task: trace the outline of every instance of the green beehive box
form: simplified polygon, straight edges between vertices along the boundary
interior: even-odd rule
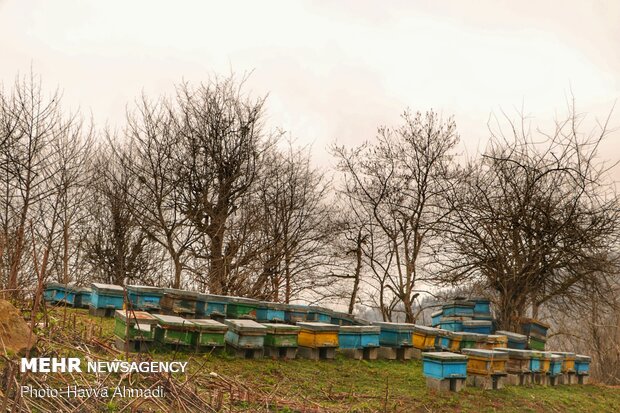
[[[298,346],[298,336],[300,331],[300,327],[283,324],[266,323],[262,324],[267,328],[264,344],[266,346],[278,348],[284,347],[289,348]]]
[[[230,296],[226,297],[227,303],[227,319],[243,319],[256,320],[257,310],[259,305],[259,301],[254,299],[243,297],[239,297]]]
[[[545,350],[546,343],[546,339],[542,339],[542,338],[531,335],[528,338],[528,349],[532,350],[543,351]]]
[[[192,345],[194,333],[196,329],[195,325],[191,322],[180,317],[167,315],[152,315],[157,319],[158,323],[155,332],[155,339],[160,343],[166,345],[175,345],[188,346]]]
[[[229,328],[224,324],[211,319],[198,319],[192,321],[195,330],[193,334],[192,344],[198,347],[223,347],[225,344],[225,334]]]
[[[135,311],[115,310],[115,320],[114,335],[123,340],[142,341],[153,341],[155,328],[157,321],[151,314],[143,311]]]

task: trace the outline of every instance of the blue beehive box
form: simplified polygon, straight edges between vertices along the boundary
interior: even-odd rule
[[[507,345],[508,348],[523,350],[525,350],[527,345],[527,336],[520,334],[503,330],[499,330],[494,334],[506,336],[508,340]]]
[[[359,325],[358,321],[357,321],[353,315],[343,312],[332,311],[330,323],[335,325],[344,326]]]
[[[224,321],[228,328],[225,337],[226,342],[236,348],[241,349],[263,349],[265,337],[268,330],[266,327],[250,319],[228,319]]]
[[[472,319],[469,317],[447,317],[443,316],[438,326],[437,327],[442,329],[456,332],[459,331],[463,331],[463,322]]]
[[[412,346],[413,333],[414,325],[405,323],[381,322],[375,322],[372,324],[380,327],[380,338],[379,336],[380,345],[388,347],[408,347]]]
[[[379,346],[380,326],[341,326],[338,333],[339,337],[339,347],[345,349],[361,349],[375,347]]]
[[[427,352],[422,353],[423,369],[424,376],[440,380],[459,378],[465,379],[467,375],[467,356],[449,352]]]
[[[256,307],[256,318],[258,322],[273,323],[281,323],[285,321],[285,317],[287,306],[281,303],[265,302],[259,302]]]
[[[564,357],[560,355],[555,354],[551,354],[550,366],[548,374],[552,377],[558,376],[563,373],[562,372],[563,363]]]
[[[91,287],[92,289],[90,307],[97,309],[122,309],[124,302],[124,292],[123,287],[111,284],[93,283]]]
[[[440,310],[433,312],[431,315],[431,325],[434,327],[436,327],[440,325],[441,319],[443,315],[443,311],[441,310]]]
[[[56,301],[68,305],[75,307],[79,307],[79,295],[81,292],[82,288],[74,285],[68,284],[70,285],[64,285],[64,288],[59,288],[56,293]]]
[[[534,373],[538,373],[541,372],[542,368],[542,363],[541,361],[542,355],[540,352],[536,351],[529,351],[530,357],[531,355],[530,364],[530,371]]]
[[[584,355],[576,355],[575,358],[575,371],[577,375],[589,375],[591,359],[591,357]]]
[[[474,311],[473,309],[474,314],[485,315],[491,315],[490,301],[489,299],[476,297],[477,298],[471,298],[466,301],[468,301],[472,303],[474,303]]]
[[[43,297],[45,301],[53,303],[58,301],[58,297],[63,297],[64,293],[65,285],[57,282],[47,282],[44,287]]]
[[[492,330],[492,322],[485,320],[467,320],[463,322],[462,327],[462,331],[470,333],[485,334],[491,334]]]
[[[332,311],[328,309],[322,307],[314,306],[308,306],[308,313],[307,317],[308,321],[320,322],[325,323],[331,323],[331,319]]]
[[[126,288],[129,302],[134,310],[149,311],[157,311],[161,310],[160,301],[164,293],[163,288],[151,286],[137,285],[128,285]]]
[[[198,297],[196,307],[197,314],[201,316],[205,316],[211,318],[218,318],[222,319],[226,317],[227,311],[227,305],[228,301],[226,296],[209,294],[199,294]]]
[[[475,304],[471,302],[459,300],[451,301],[442,305],[443,315],[446,317],[473,317]]]
[[[87,287],[77,287],[77,290],[75,299],[74,306],[80,308],[87,308],[90,306],[92,291],[92,289]]]
[[[435,347],[438,351],[442,350],[449,351],[451,348],[451,332],[448,330],[438,329],[435,341]]]

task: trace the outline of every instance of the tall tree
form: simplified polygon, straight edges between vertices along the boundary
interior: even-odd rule
[[[372,226],[370,263],[379,283],[381,310],[385,318],[389,316],[386,298],[394,306],[394,300],[384,295],[389,292],[403,308],[406,322],[414,322],[416,317],[413,309],[414,301],[421,291],[416,284],[424,278],[423,264],[437,238],[439,226],[447,213],[441,201],[450,177],[451,153],[458,141],[455,122],[451,119],[443,121],[439,115],[432,111],[425,114],[404,112],[403,125],[395,129],[380,127],[376,143],[363,145],[352,150],[341,147],[333,150],[339,161],[338,168],[344,175],[343,193],[350,198],[357,213],[371,218]]]
[[[583,118],[571,108],[569,115],[557,123],[551,133],[532,133],[525,118],[516,123],[506,119],[509,133],[495,132],[482,159],[472,163],[462,172],[460,185],[455,186],[447,199],[454,212],[447,235],[445,269],[440,274],[443,280],[455,283],[474,282],[497,295],[499,326],[504,329],[516,329],[519,319],[531,308],[535,317],[540,306],[554,298],[561,297],[569,301],[578,300],[582,292],[596,290],[597,286],[607,285],[603,280],[618,269],[613,252],[619,237],[619,200],[606,176],[608,167],[597,160],[597,152],[601,141],[608,132],[605,124],[595,135],[584,135],[577,130]]]

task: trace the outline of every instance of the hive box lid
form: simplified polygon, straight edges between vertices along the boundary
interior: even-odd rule
[[[589,362],[591,361],[591,357],[586,355],[581,355],[577,354],[575,357],[576,362],[577,361],[584,362]]]
[[[268,334],[295,334],[300,331],[300,327],[292,325],[285,324],[271,323],[263,323],[262,325],[266,327]]]
[[[443,308],[457,307],[471,307],[471,308],[475,307],[475,303],[463,300],[455,300],[453,301],[447,302],[442,305]]]
[[[447,337],[451,337],[452,332],[448,330],[440,329],[439,328],[435,330],[437,330],[437,334],[438,336]]]
[[[492,350],[484,349],[464,348],[460,350],[464,354],[474,356],[497,359],[509,359],[509,354],[505,352],[501,351]]]
[[[181,298],[197,299],[199,295],[199,293],[198,292],[185,290],[169,288],[164,288],[164,295],[183,297]]]
[[[380,328],[379,326],[371,325],[364,325],[360,326],[341,326],[339,331],[342,333],[358,333],[379,334],[380,332]]]
[[[498,335],[502,335],[508,337],[509,340],[521,342],[526,342],[527,340],[527,336],[517,333],[508,331],[500,330],[495,332]]]
[[[65,288],[65,284],[64,284],[57,282],[46,282],[44,285],[45,288]]]
[[[305,330],[316,331],[331,332],[335,332],[339,331],[340,326],[332,324],[317,322],[297,322],[296,325]]]
[[[431,313],[431,317],[435,317],[439,316],[443,314],[443,310],[438,310]]]
[[[229,302],[228,297],[227,296],[211,294],[201,293],[200,292],[198,298],[202,301],[225,304],[225,303]]]
[[[508,354],[510,358],[517,359],[531,359],[532,355],[530,350],[526,350],[507,348],[499,348],[495,350],[498,351],[504,352]]]
[[[154,314],[153,317],[155,317],[161,325],[166,326],[179,326],[188,327],[192,326],[192,322],[178,316]]]
[[[317,306],[308,306],[309,313],[310,312],[315,313],[319,313],[329,315],[333,314],[333,311],[329,309],[323,307]]]
[[[477,303],[490,303],[491,301],[490,299],[483,297],[470,297],[472,298],[468,298],[467,301]]]
[[[206,331],[220,331],[225,332],[228,328],[226,325],[215,320],[209,319],[192,319],[191,321],[199,330]]]
[[[225,322],[231,330],[242,333],[266,333],[267,327],[252,320],[246,319],[226,319]]]
[[[159,295],[163,294],[164,290],[162,287],[149,286],[143,285],[127,285],[126,287],[128,291],[132,291],[144,293],[155,294],[159,294]]]
[[[252,298],[235,296],[225,296],[227,301],[227,302],[237,304],[245,304],[254,305],[258,303],[260,301]]]
[[[287,309],[287,305],[285,303],[269,302],[264,301],[260,301],[256,303],[256,307],[262,309],[269,309],[274,310],[283,311]]]
[[[506,342],[507,340],[507,336],[503,335],[493,334],[491,334],[486,336],[486,340],[489,342]]]
[[[378,326],[383,330],[388,331],[411,332],[413,331],[413,324],[406,323],[384,322],[373,322],[373,325],[377,325]]]
[[[492,326],[492,321],[486,320],[466,320],[462,322],[464,326],[473,327],[483,327]]]
[[[157,320],[150,313],[143,311],[137,311],[115,310],[115,318],[118,318],[125,322],[129,319],[129,321],[136,321],[136,319],[138,323],[156,324]]]
[[[92,283],[91,285],[92,289],[102,291],[113,292],[111,293],[122,294],[123,292],[123,287],[117,285],[100,283]]]
[[[565,358],[574,358],[576,357],[576,353],[572,352],[563,352],[553,351],[552,354],[559,355]]]
[[[439,329],[432,327],[425,326],[413,324],[413,330],[414,332],[418,332],[425,333],[431,335],[437,335]]]
[[[449,352],[424,352],[421,357],[443,361],[458,360],[466,361],[467,357],[466,355]]]

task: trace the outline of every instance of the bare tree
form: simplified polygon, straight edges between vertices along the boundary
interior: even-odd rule
[[[372,219],[371,248],[368,254],[370,266],[378,281],[379,303],[384,318],[391,318],[390,311],[398,304],[402,305],[406,322],[415,322],[414,301],[421,291],[416,284],[424,278],[422,266],[431,250],[432,243],[437,239],[439,225],[447,212],[441,203],[442,195],[446,189],[452,152],[458,141],[455,123],[451,119],[444,121],[434,112],[412,114],[406,111],[403,116],[404,125],[395,129],[380,127],[376,144],[366,144],[352,150],[336,147],[333,152],[339,161],[338,169],[344,174],[344,186],[341,191],[351,199],[351,203],[359,215],[368,216]],[[393,297],[385,296],[389,292]]]
[[[243,82],[238,83],[232,78],[222,80],[218,80],[193,88],[186,84],[178,86],[176,103],[179,123],[178,127],[179,139],[177,158],[179,185],[181,192],[181,209],[192,224],[203,236],[204,250],[195,250],[198,259],[206,259],[208,263],[208,278],[203,280],[211,293],[227,293],[229,285],[228,276],[242,266],[236,259],[242,244],[227,241],[230,234],[231,222],[255,180],[258,160],[269,145],[270,141],[263,131],[262,123],[264,98],[252,100],[244,95],[241,90]]]
[[[571,105],[569,116],[557,122],[552,133],[532,132],[524,116],[518,123],[505,119],[509,132],[504,134],[499,126],[481,160],[470,164],[461,174],[462,180],[450,194],[447,201],[455,212],[447,236],[444,271],[440,272],[442,280],[456,283],[475,282],[497,295],[499,326],[504,329],[515,329],[519,319],[531,308],[535,317],[540,306],[556,297],[574,303],[579,300],[583,291],[602,292],[606,287],[605,278],[618,269],[612,252],[618,241],[619,201],[606,176],[609,167],[597,160],[598,145],[608,132],[605,123],[595,135],[584,135],[577,130],[582,120]]]
[[[190,248],[196,237],[196,230],[189,225],[189,219],[181,210],[181,195],[182,184],[179,180],[177,158],[176,153],[179,149],[180,137],[178,126],[179,120],[175,118],[175,109],[169,101],[163,98],[153,103],[143,96],[135,112],[128,115],[128,125],[126,129],[126,136],[131,146],[131,152],[116,150],[115,153],[124,168],[135,177],[135,185],[127,194],[127,203],[134,220],[151,240],[161,245],[167,252],[172,262],[174,274],[171,285],[175,288],[181,288],[182,274]]]
[[[255,294],[267,287],[267,298],[288,303],[300,293],[318,289],[323,278],[318,275],[324,271],[327,255],[325,248],[327,241],[327,218],[329,211],[326,201],[328,190],[328,184],[323,173],[312,167],[307,150],[294,148],[290,142],[287,151],[271,150],[264,160],[265,164],[255,186],[256,201],[261,211],[259,222],[261,253],[262,270],[254,286]]]

